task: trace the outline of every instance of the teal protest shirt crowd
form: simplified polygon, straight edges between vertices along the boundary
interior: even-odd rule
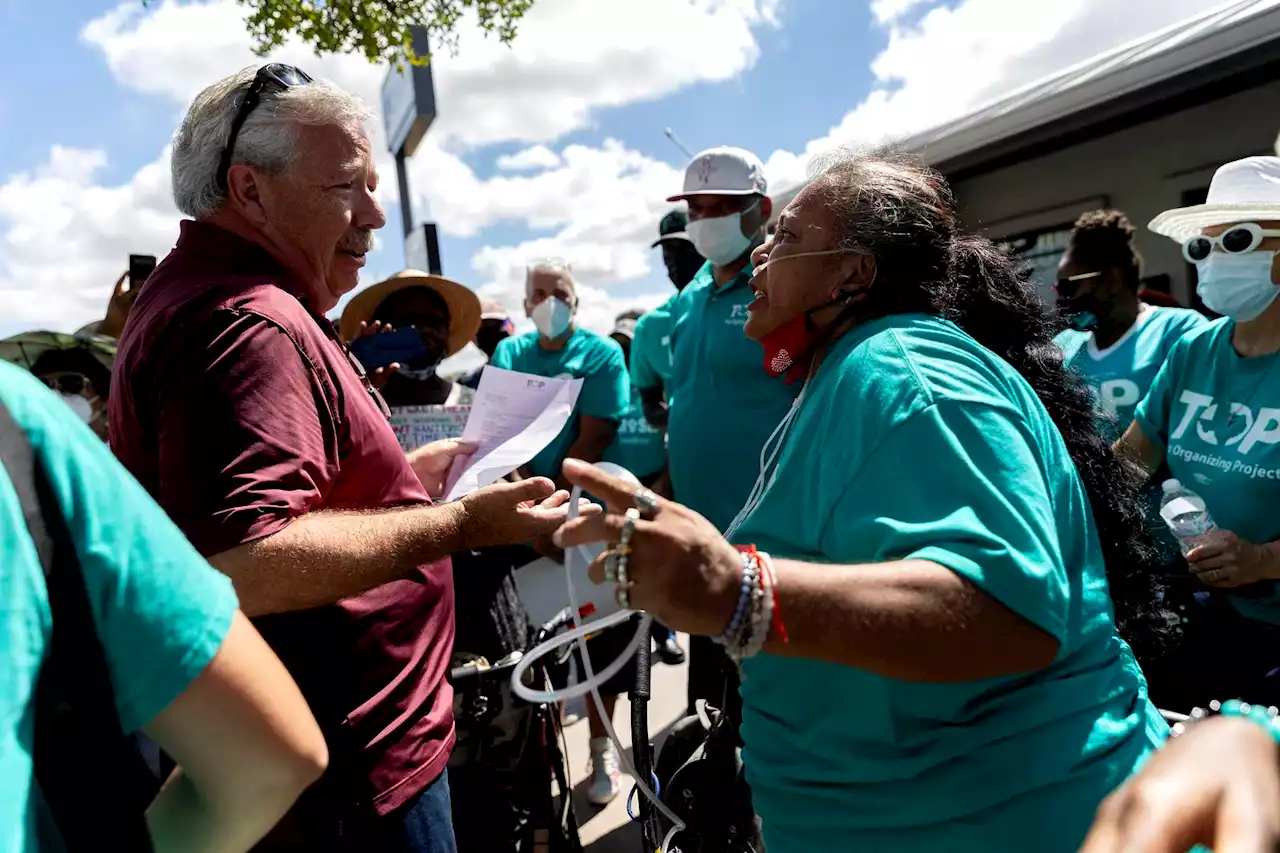
[[[1192,310],[1143,305],[1133,326],[1116,342],[1103,350],[1099,350],[1092,331],[1065,330],[1056,340],[1063,351],[1067,366],[1086,379],[1096,395],[1102,430],[1109,439],[1116,440],[1132,421],[1135,413],[1174,346],[1183,336],[1207,323],[1203,316]]]

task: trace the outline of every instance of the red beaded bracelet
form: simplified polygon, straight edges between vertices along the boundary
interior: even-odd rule
[[[769,584],[772,603],[772,626],[781,643],[787,644],[789,640],[782,617],[778,598],[776,576],[771,557],[767,554],[758,551],[754,544],[734,546],[739,552],[748,554],[761,566],[762,570],[768,572],[771,583]]]

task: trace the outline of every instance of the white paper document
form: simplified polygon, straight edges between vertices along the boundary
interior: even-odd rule
[[[455,461],[449,480],[446,500],[456,500],[477,489],[495,482],[531,460],[559,434],[573,413],[582,385],[582,379],[557,379],[504,370],[487,365],[483,372],[461,440],[477,445],[477,450],[467,459]]]

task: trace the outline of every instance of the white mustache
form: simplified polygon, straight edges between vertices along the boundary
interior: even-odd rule
[[[340,251],[351,252],[361,254],[366,254],[372,250],[374,239],[372,231],[359,232],[359,236],[351,240],[340,243],[338,247]]]

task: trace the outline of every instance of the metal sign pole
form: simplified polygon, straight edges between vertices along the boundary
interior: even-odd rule
[[[407,171],[407,157],[402,149],[395,155],[400,201],[400,206],[403,228],[403,235],[407,239],[413,231],[413,223],[412,206]]]
[[[407,266],[439,274],[441,266],[436,228],[432,223],[415,230],[407,168],[408,160],[420,144],[436,115],[434,84],[430,64],[391,70],[384,81],[381,94],[383,116],[388,146],[395,157],[406,261]],[[414,52],[419,56],[429,56],[430,47],[426,29],[417,25],[411,29]]]

